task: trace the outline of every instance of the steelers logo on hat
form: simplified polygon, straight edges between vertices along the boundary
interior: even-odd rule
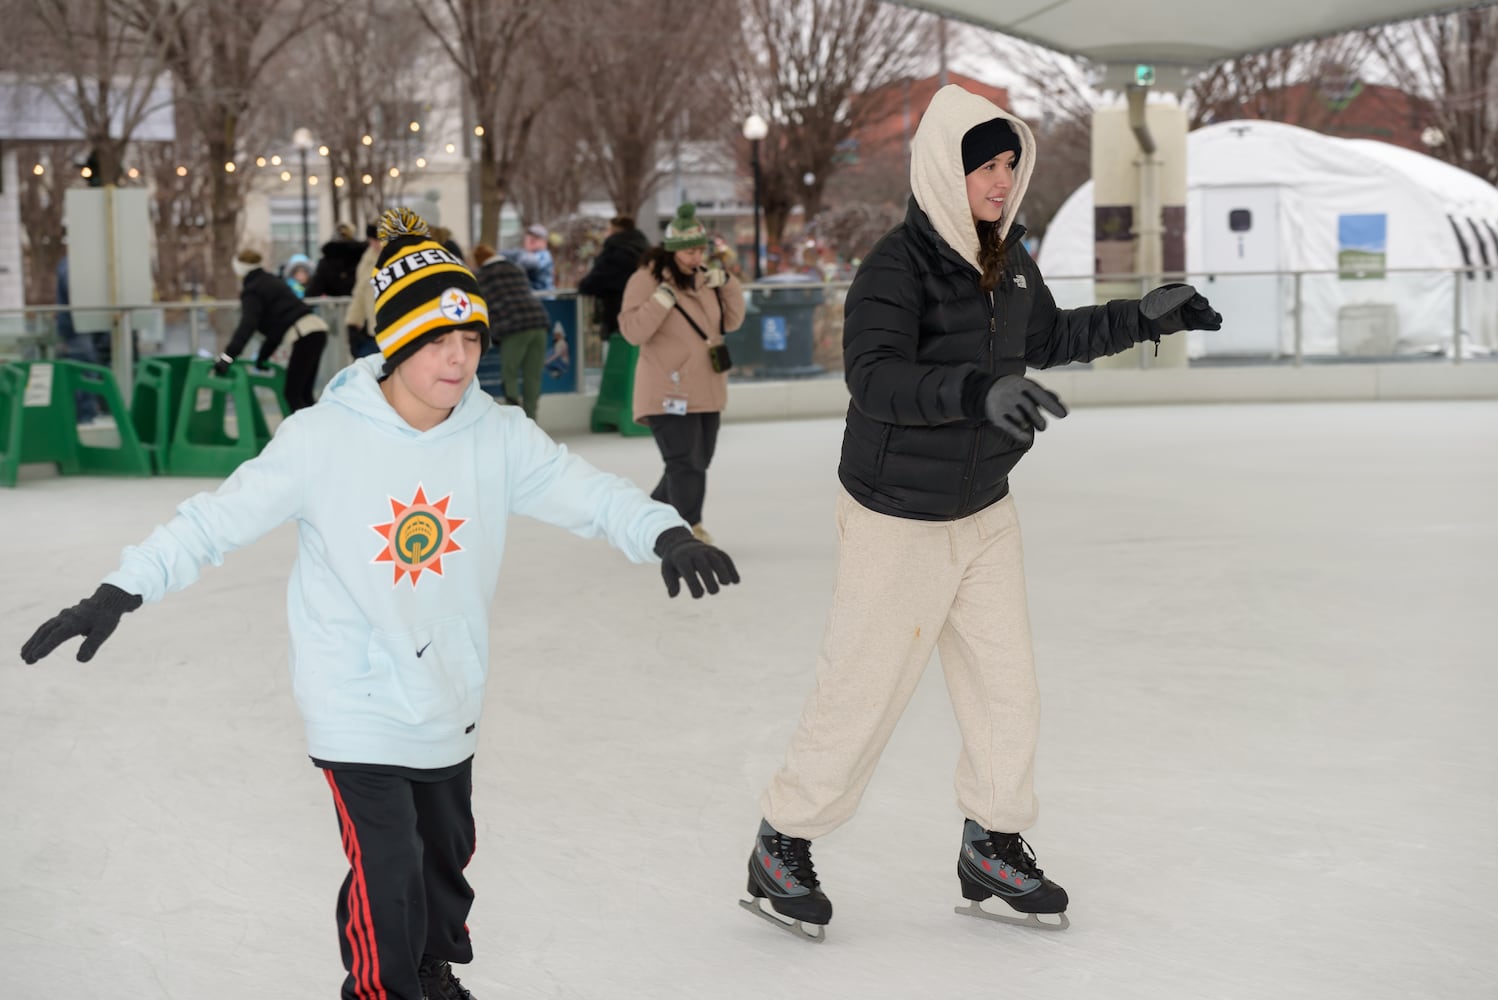
[[[465,322],[473,316],[473,303],[470,295],[455,287],[449,287],[442,293],[439,303],[439,309],[444,317],[455,322]]]

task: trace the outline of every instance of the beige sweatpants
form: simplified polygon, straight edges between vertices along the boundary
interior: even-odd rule
[[[963,740],[955,780],[958,808],[989,830],[1019,833],[1034,824],[1038,809],[1033,789],[1033,763],[1039,724],[1039,694],[1034,669],[1019,524],[1012,496],[974,515],[954,522],[915,521],[871,512],[843,491],[836,502],[840,557],[836,588],[811,694],[780,770],[773,776],[761,799],[763,814],[776,831],[812,840],[832,831],[852,817],[882,753],[936,647]]]

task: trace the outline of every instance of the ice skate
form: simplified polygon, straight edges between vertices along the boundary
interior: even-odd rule
[[[452,971],[450,963],[426,955],[422,960],[418,972],[424,1000],[476,1000],[472,993],[463,987]]]
[[[963,897],[969,901],[967,906],[955,907],[956,913],[1012,924],[1049,930],[1063,930],[1070,926],[1065,911],[1069,903],[1066,891],[1045,877],[1028,845],[1020,835],[988,832],[971,819],[964,826],[958,871]],[[1022,916],[991,912],[979,904],[991,896],[997,897]],[[1055,920],[1042,920],[1041,915],[1054,916]]]
[[[832,905],[820,888],[810,855],[810,841],[785,835],[773,829],[767,821],[762,821],[748,866],[748,891],[751,898],[740,901],[740,905],[777,927],[801,939],[817,943],[825,941],[825,926],[832,917]],[[766,911],[763,902],[767,898],[774,912]],[[815,931],[809,930],[807,925],[815,926]],[[775,913],[790,920],[781,920]]]

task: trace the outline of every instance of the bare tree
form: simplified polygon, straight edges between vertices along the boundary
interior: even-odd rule
[[[349,5],[335,22],[326,22],[307,31],[291,45],[297,58],[289,73],[289,85],[310,98],[297,103],[298,120],[328,149],[327,160],[333,178],[345,179],[330,191],[336,221],[370,219],[401,196],[423,148],[423,133],[409,128],[424,117],[426,88],[421,83],[423,70],[429,69],[428,58],[436,54],[424,30],[424,23],[409,4],[395,0],[367,0]]]
[[[1484,178],[1491,183],[1498,183],[1498,7],[1485,5],[1370,30],[1366,35],[1398,86],[1427,100],[1430,132],[1427,141],[1431,154]]]
[[[559,114],[541,116],[531,134],[527,154],[515,167],[511,189],[525,223],[539,223],[551,226],[562,221],[576,210],[584,193],[592,160],[584,133],[570,116]]]
[[[732,0],[624,0],[599,7],[584,24],[580,40],[589,57],[576,70],[583,79],[565,103],[566,112],[583,144],[597,178],[619,212],[636,217],[663,179],[661,148],[683,118],[699,131],[711,129],[713,138],[737,133],[725,80],[720,72],[737,43],[738,8]]]
[[[236,284],[228,267],[236,252],[244,183],[239,172],[229,172],[222,166],[234,160],[247,125],[266,107],[261,95],[277,72],[276,60],[290,41],[316,23],[341,15],[345,0],[307,6],[292,0],[199,0],[183,5],[174,0],[116,0],[122,15],[133,29],[149,34],[161,47],[163,59],[176,80],[178,106],[201,145],[209,191],[209,229],[212,249],[210,286],[220,295],[231,294]]]
[[[872,0],[741,0],[744,39],[734,63],[735,101],[742,113],[759,112],[771,126],[761,148],[762,179],[761,194],[769,243],[780,243],[793,208],[800,203],[808,220],[818,214],[826,185],[837,169],[838,150],[875,109],[863,96],[903,77],[914,75],[933,49],[928,15]]]
[[[1249,118],[1295,123],[1315,129],[1323,111],[1322,94],[1341,92],[1357,84],[1358,71],[1369,55],[1368,37],[1361,33],[1347,33],[1253,53],[1216,63],[1192,81],[1187,97],[1191,129],[1216,121]]]
[[[509,198],[519,164],[527,152],[531,133],[548,102],[569,85],[570,77],[548,79],[543,53],[566,51],[570,46],[570,30],[579,23],[580,13],[568,0],[435,0],[414,7],[459,74],[478,138],[480,221],[479,242],[497,245],[501,210]]]
[[[104,184],[117,184],[121,178],[125,151],[135,130],[157,107],[156,83],[165,71],[160,43],[148,26],[133,25],[114,14],[110,0],[34,0],[20,7],[20,16],[31,20],[26,50],[26,59],[45,71],[34,79],[52,94],[55,103],[81,134],[91,154],[90,168]]]

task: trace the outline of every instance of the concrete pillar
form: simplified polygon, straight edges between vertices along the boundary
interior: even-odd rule
[[[1095,193],[1095,258],[1097,275],[1131,275],[1122,280],[1096,282],[1097,302],[1121,298],[1139,298],[1143,292],[1169,280],[1180,280],[1185,268],[1186,143],[1187,121],[1184,109],[1175,103],[1146,102],[1147,90],[1134,91],[1132,110],[1127,102],[1094,111],[1091,166]],[[1103,368],[1180,367],[1187,365],[1185,336],[1162,338],[1157,356],[1152,342],[1094,363]],[[1151,152],[1141,146],[1153,145]]]

